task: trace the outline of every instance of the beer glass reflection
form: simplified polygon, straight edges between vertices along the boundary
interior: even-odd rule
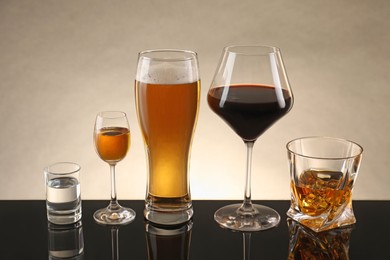
[[[288,223],[290,237],[289,240],[289,253],[288,258],[289,260],[300,259],[312,259],[321,260],[330,259],[349,260],[349,242],[351,237],[351,233],[353,229],[353,225],[342,228],[333,229],[317,233],[293,220],[289,218]]]
[[[139,122],[142,131],[148,163],[148,180],[144,215],[148,221],[164,225],[175,225],[187,222],[193,216],[193,211],[189,185],[189,161],[192,139],[198,115],[200,85],[197,56],[195,52],[176,50],[152,50],[139,53],[135,87],[136,109]]]
[[[48,249],[49,259],[82,259],[84,251],[84,241],[82,223],[81,221],[77,222],[78,223],[67,225],[56,225],[48,222]]]
[[[184,225],[170,228],[166,227],[156,226],[149,222],[146,223],[145,226],[147,245],[148,260],[178,259],[184,260],[189,259],[191,236],[193,223],[192,224],[192,220]]]

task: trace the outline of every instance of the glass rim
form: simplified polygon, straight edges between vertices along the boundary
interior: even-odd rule
[[[268,55],[272,53],[280,53],[280,48],[278,47],[267,45],[262,45],[251,44],[247,45],[233,45],[227,46],[223,48],[224,52],[232,53],[238,55],[242,55],[261,56]]]
[[[98,117],[112,119],[127,117],[126,113],[122,111],[102,111],[98,113],[97,116]]]
[[[49,165],[44,168],[44,172],[47,174],[56,175],[70,175],[80,171],[81,170],[81,166],[78,164],[73,162],[69,162],[63,161],[65,162],[57,162]],[[73,170],[63,171],[65,170],[61,171],[59,169],[55,170],[55,167],[57,167],[61,165],[65,165],[70,166],[74,168]],[[71,169],[70,167],[69,169]]]
[[[161,61],[171,61],[169,62],[181,61],[196,60],[198,55],[195,51],[182,49],[148,49],[150,50],[145,50],[138,53],[138,57],[141,58],[150,60]],[[151,57],[153,56],[148,54],[163,54],[163,53],[167,54],[172,53],[178,53],[187,54],[186,56],[180,57],[169,57]]]
[[[308,136],[306,137],[299,137],[292,140],[287,143],[286,146],[287,150],[291,153],[302,157],[312,159],[333,160],[342,160],[355,158],[363,153],[364,150],[362,146],[355,142],[347,139],[333,137],[327,136]],[[312,156],[297,152],[292,150],[290,147],[292,143],[302,140],[307,140],[310,139],[326,139],[328,140],[341,142],[351,144],[355,146],[359,149],[359,151],[349,156],[336,156],[330,157],[332,156]]]

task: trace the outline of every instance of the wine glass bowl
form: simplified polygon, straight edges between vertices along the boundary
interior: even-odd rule
[[[98,114],[95,121],[94,136],[94,140],[96,151],[100,158],[104,161],[109,164],[111,175],[111,200],[109,205],[105,208],[97,210],[94,214],[95,221],[100,224],[111,225],[116,225],[127,224],[133,221],[135,217],[135,213],[132,209],[123,207],[117,201],[115,177],[115,165],[126,156],[130,145],[130,133],[128,121],[125,113],[118,111],[105,111]]]
[[[255,140],[277,121],[289,112],[293,104],[293,97],[283,63],[279,48],[274,47],[260,46],[252,46],[231,46],[224,48],[223,53],[209,90],[207,98],[209,106],[219,117],[225,121],[244,142],[247,148],[247,168],[244,200],[242,204],[227,205],[216,212],[214,218],[221,226],[229,229],[241,231],[256,231],[268,229],[277,226],[280,221],[280,215],[274,210],[266,206],[251,204],[251,173],[252,151]]]
[[[210,89],[208,96],[208,103],[212,110],[222,118],[244,141],[254,141],[275,122],[286,114],[290,108],[292,100],[288,91],[282,90],[281,97],[282,105],[277,98],[276,100],[274,87],[269,85],[243,84],[236,84],[234,85],[217,87]]]

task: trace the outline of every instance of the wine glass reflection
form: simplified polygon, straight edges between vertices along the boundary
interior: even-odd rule
[[[185,260],[189,260],[190,250],[191,237],[193,222],[191,221],[183,225],[174,227],[164,226],[157,226],[149,222],[145,222],[145,231],[146,235],[147,247],[148,260],[178,259]]]
[[[243,260],[250,260],[250,256],[251,242],[251,233],[249,232],[244,232],[242,233],[243,239]]]
[[[324,259],[332,259],[349,260],[349,242],[351,237],[351,233],[354,227],[353,225],[329,230],[317,233],[289,218],[287,222],[289,230],[289,251],[288,258],[289,260],[312,259],[320,260]]]

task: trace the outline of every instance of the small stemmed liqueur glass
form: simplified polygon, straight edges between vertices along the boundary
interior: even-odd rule
[[[105,111],[98,114],[96,118],[94,132],[94,140],[96,151],[102,160],[109,164],[111,175],[111,200],[108,206],[105,208],[97,210],[94,214],[95,221],[101,224],[112,225],[118,225],[130,223],[134,220],[136,213],[131,209],[122,207],[117,200],[115,174],[115,167],[117,163],[123,159],[126,155],[130,145],[130,133],[128,121],[125,113],[118,111]]]
[[[257,46],[232,46],[225,47],[208,93],[208,103],[211,109],[229,125],[243,140],[247,148],[247,164],[244,203],[229,205],[221,208],[214,214],[214,219],[223,227],[239,231],[256,231],[268,229],[277,226],[280,221],[280,215],[274,210],[266,206],[251,204],[251,173],[252,151],[255,142],[260,135],[290,110],[293,104],[293,97],[285,70],[280,51],[277,47]]]

